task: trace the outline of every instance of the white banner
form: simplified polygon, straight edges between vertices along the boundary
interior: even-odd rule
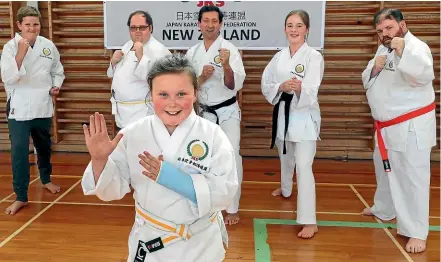
[[[127,23],[129,14],[137,10],[141,10],[149,12],[153,19],[153,36],[170,49],[188,49],[202,39],[198,24],[198,12],[203,5],[214,5],[219,7],[224,14],[223,25],[221,29],[221,33],[225,39],[229,40],[238,48],[244,50],[269,50],[280,49],[288,45],[284,31],[284,22],[287,14],[292,10],[302,9],[308,12],[310,19],[310,27],[307,41],[310,46],[319,49],[323,49],[324,43],[325,9],[325,1],[298,1],[280,2],[266,1],[260,2],[254,1],[134,1],[104,1],[104,41],[106,49],[120,49],[124,43],[130,39]]]

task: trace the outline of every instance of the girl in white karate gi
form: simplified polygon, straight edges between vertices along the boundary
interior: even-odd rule
[[[292,192],[294,167],[296,168],[298,193],[297,204],[297,222],[303,226],[298,236],[302,238],[311,238],[318,230],[316,223],[315,207],[316,203],[315,188],[315,182],[312,170],[312,166],[316,151],[316,142],[319,138],[321,120],[317,94],[323,76],[324,64],[323,57],[319,52],[308,46],[306,40],[310,25],[308,13],[302,10],[296,10],[289,13],[285,20],[285,33],[289,43],[289,47],[284,48],[275,55],[265,69],[262,78],[262,92],[269,103],[275,105],[273,115],[273,133],[271,149],[276,144],[278,148],[281,164],[281,187],[272,192],[273,196],[282,195],[288,198]]]
[[[96,113],[90,117],[90,128],[84,127],[86,143],[92,160],[85,171],[82,182],[83,190],[86,195],[96,195],[105,202],[123,198],[133,186],[136,212],[135,221],[129,239],[129,250],[128,261],[222,261],[225,256],[223,241],[227,244],[227,237],[221,211],[231,204],[238,187],[238,181],[233,147],[219,126],[196,115],[193,107],[197,99],[197,76],[190,62],[184,56],[176,54],[162,58],[155,62],[149,73],[148,83],[151,88],[152,98],[155,114],[136,121],[120,131],[113,141],[109,139],[103,115]]]

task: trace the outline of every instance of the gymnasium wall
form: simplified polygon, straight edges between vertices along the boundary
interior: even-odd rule
[[[361,74],[368,62],[374,55],[378,45],[377,35],[372,24],[374,13],[384,7],[398,7],[402,10],[409,29],[412,33],[426,42],[431,48],[435,63],[435,72],[436,78],[433,83],[436,91],[437,115],[439,120],[440,82],[440,2],[432,2],[416,1],[412,2],[366,1],[334,1],[326,3],[326,18],[324,55],[325,63],[325,74],[319,93],[319,99],[322,115],[321,141],[318,142],[317,157],[340,159],[368,159],[372,158],[373,123],[361,79]],[[105,76],[112,50],[105,50],[103,42],[103,2],[55,2],[39,1],[38,5],[43,17],[42,35],[54,41],[60,52],[66,75],[66,79],[60,95],[55,102],[56,110],[53,129],[53,151],[86,152],[82,131],[81,123],[88,120],[88,116],[96,111],[105,114],[111,135],[115,133],[110,103],[110,80]],[[241,152],[243,156],[277,156],[276,150],[269,149],[271,138],[271,126],[272,106],[268,104],[261,93],[260,84],[262,71],[276,51],[243,51],[243,58],[247,75],[244,87],[239,96],[242,112]],[[0,41],[1,47],[12,37],[16,29],[13,21],[17,8],[27,2],[0,2]],[[5,92],[0,92],[0,150],[9,150],[10,146],[5,115]],[[440,161],[439,121],[437,131],[438,146],[433,150],[432,159]]]

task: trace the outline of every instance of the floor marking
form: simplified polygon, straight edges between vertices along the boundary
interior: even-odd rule
[[[3,241],[0,244],[0,248],[4,246],[6,244],[13,238],[22,231],[51,207],[62,198],[66,195],[78,185],[81,181],[82,180],[79,180],[66,191],[42,210],[31,219],[22,226]]]
[[[8,202],[10,201],[5,201],[16,193],[14,193],[14,192],[12,193],[1,200],[0,199],[0,203],[4,202]],[[28,184],[30,185],[34,182],[40,178],[38,177],[34,179]],[[10,202],[12,202],[16,201],[14,200],[12,201]]]
[[[348,186],[353,185],[351,186],[365,187],[369,187],[367,188],[374,187],[374,188],[378,185],[374,184],[366,184],[360,183],[362,184],[358,184],[350,183],[352,184],[344,183],[315,183],[315,185],[322,186],[337,186],[335,187],[342,186]],[[243,181],[242,184],[276,184],[280,185],[280,182],[266,181]],[[430,186],[431,189],[440,189],[441,187],[439,186]],[[292,183],[295,184],[296,184],[296,182]]]
[[[398,242],[396,239],[390,232],[387,228],[383,228],[384,231],[389,237],[392,241],[397,247],[406,259],[409,262],[413,262],[412,258],[409,255]],[[352,190],[357,196],[360,200],[365,206],[367,208],[371,207],[368,204],[357,190],[355,189],[353,185],[349,185]],[[383,222],[376,217],[374,215],[375,220],[380,224],[384,224]]]
[[[109,203],[103,202],[105,203],[97,202],[73,202],[59,201],[53,204],[58,205],[74,205],[97,206],[104,206],[127,207],[133,207],[136,205],[132,204]],[[297,213],[297,211],[289,210],[280,210],[260,209],[239,209],[240,212],[253,212],[276,213]],[[317,211],[316,214],[335,215],[343,215],[360,216],[360,213],[350,212],[343,212],[323,211]],[[29,203],[44,204],[49,204],[53,202],[49,201],[29,201]],[[440,216],[430,216],[429,218],[437,219],[441,218]],[[14,200],[6,200],[3,202],[14,202]]]

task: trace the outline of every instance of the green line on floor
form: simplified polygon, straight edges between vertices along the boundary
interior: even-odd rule
[[[267,262],[271,261],[271,254],[269,245],[267,242],[268,237],[267,226],[268,224],[275,225],[299,225],[295,220],[273,219],[261,219],[255,218],[253,222],[254,222],[254,230],[255,252],[255,262]],[[370,229],[396,228],[396,224],[388,223],[362,222],[340,221],[317,221],[318,226],[350,227],[357,228],[372,228]],[[440,226],[429,226],[429,231],[440,231]]]

